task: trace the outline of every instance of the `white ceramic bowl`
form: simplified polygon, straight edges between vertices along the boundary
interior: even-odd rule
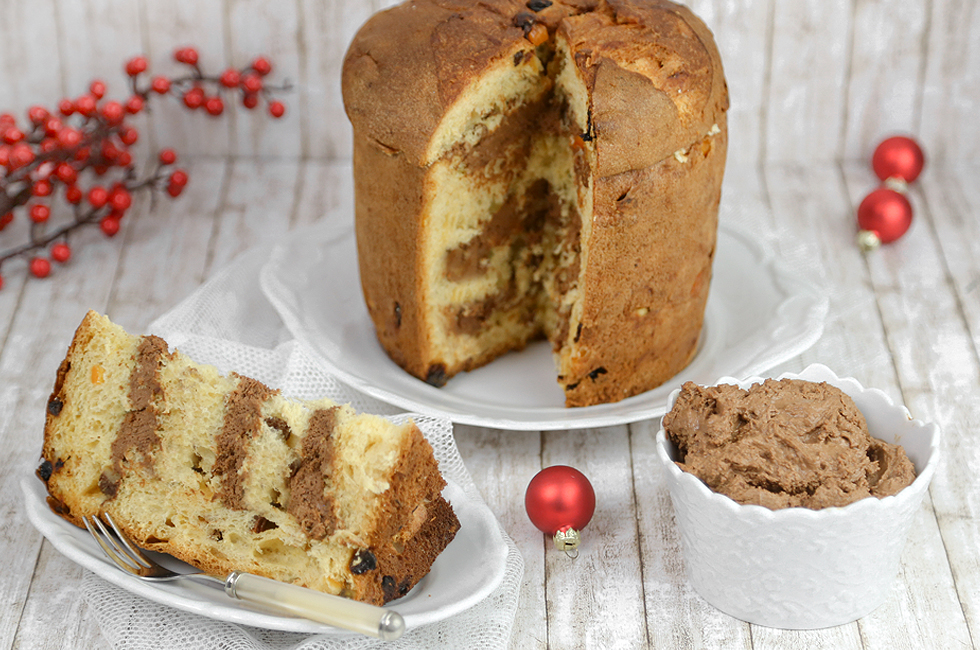
[[[666,438],[662,423],[656,439],[658,455],[663,463],[681,537],[688,575],[696,592],[718,609],[744,621],[771,627],[795,629],[815,629],[847,623],[867,615],[886,600],[898,570],[901,554],[911,525],[939,462],[939,427],[912,419],[908,410],[877,389],[866,389],[853,378],[840,378],[824,365],[810,365],[802,373],[779,376],[828,383],[849,394],[866,418],[871,435],[882,440],[903,445],[918,475],[912,484],[894,496],[864,499],[846,506],[816,510],[797,508],[771,510],[760,506],[740,504],[725,496],[711,491],[701,480],[675,465],[676,450]],[[717,382],[747,388],[764,379],[755,377],[744,380],[724,377]],[[671,409],[680,391],[676,390],[669,396],[667,410]]]

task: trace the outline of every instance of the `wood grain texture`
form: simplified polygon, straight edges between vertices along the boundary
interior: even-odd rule
[[[849,44],[853,21],[850,4],[846,3],[805,0],[798,2],[774,2],[768,93],[764,102],[764,135],[763,158],[767,160],[808,162],[836,160],[840,156],[838,136],[842,131],[846,82],[849,60]]]
[[[926,67],[922,80],[923,104],[919,132],[934,160],[975,161],[980,155],[980,130],[975,115],[980,89],[980,6],[973,0],[935,0],[930,3],[929,33],[926,45]]]

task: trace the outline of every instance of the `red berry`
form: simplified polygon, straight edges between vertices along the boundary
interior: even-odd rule
[[[171,83],[169,78],[162,76],[158,76],[153,78],[151,85],[153,91],[159,94],[165,94],[170,91]]]
[[[47,109],[42,106],[33,106],[28,109],[28,117],[31,122],[36,125],[42,124],[49,116]]]
[[[75,107],[77,112],[87,117],[90,117],[96,113],[97,107],[96,98],[92,95],[83,95],[78,98],[75,103]]]
[[[57,133],[57,139],[60,145],[65,148],[68,149],[76,147],[81,141],[82,136],[80,132],[70,127],[64,127]]]
[[[272,69],[271,63],[264,57],[259,56],[252,62],[252,69],[260,75],[264,76],[269,74]]]
[[[254,109],[258,104],[258,95],[255,93],[245,93],[242,98],[242,103],[245,108],[250,109]]]
[[[36,223],[42,223],[47,221],[50,216],[50,209],[47,205],[41,204],[35,204],[31,206],[29,213],[31,220]]]
[[[12,212],[7,213],[0,216],[0,230],[2,230],[13,221],[14,216]]]
[[[0,289],[4,288],[3,287],[3,278],[1,274],[0,276]]]
[[[0,116],[0,127],[7,126],[11,126],[16,123],[16,119],[12,114],[8,113],[2,113]]]
[[[145,105],[144,99],[138,95],[133,95],[126,101],[125,108],[126,112],[130,114],[137,114],[142,111]]]
[[[171,165],[175,163],[177,159],[177,153],[172,149],[167,148],[160,151],[159,156],[160,163],[164,165]]]
[[[128,146],[131,146],[137,142],[139,135],[138,130],[132,127],[122,127],[119,133],[119,136],[122,143]]]
[[[110,101],[103,104],[101,111],[102,115],[109,124],[117,124],[122,121],[122,120],[125,115],[125,108],[118,101]]]
[[[119,152],[116,161],[117,166],[125,168],[131,165],[133,160],[132,155],[129,151],[124,150]]]
[[[65,194],[66,201],[73,204],[77,204],[81,201],[83,197],[83,193],[81,189],[77,187],[77,185],[72,184],[67,187]]]
[[[35,257],[31,259],[29,266],[30,271],[35,277],[44,278],[48,276],[51,270],[51,263],[46,259],[38,257]]]
[[[243,89],[248,93],[257,93],[263,89],[263,82],[261,78],[258,74],[250,73],[243,76],[240,83]]]
[[[175,60],[181,63],[191,65],[195,65],[198,61],[198,53],[196,49],[192,47],[185,47],[187,48],[182,48],[175,51],[174,56]]]
[[[71,258],[71,249],[66,243],[58,243],[51,247],[51,258],[60,263],[65,263]]]
[[[55,174],[58,179],[64,183],[70,185],[74,183],[77,179],[77,172],[68,162],[62,162],[56,167]]]
[[[52,186],[50,181],[44,179],[38,180],[31,186],[31,192],[33,196],[42,197],[49,196],[52,192]]]
[[[182,187],[186,185],[189,179],[189,177],[186,171],[182,169],[178,169],[173,171],[171,175],[169,180],[170,184],[177,185]]]
[[[272,117],[276,118],[280,118],[284,115],[285,111],[285,107],[283,103],[278,101],[270,102],[268,109]]]
[[[114,188],[110,194],[109,203],[113,211],[124,212],[130,208],[132,204],[132,197],[130,193],[125,187],[120,186]]]
[[[6,167],[9,163],[10,152],[11,148],[6,145],[0,145],[0,167]]]
[[[91,154],[91,151],[89,147],[80,147],[75,153],[75,160],[82,162],[88,160]]]
[[[26,143],[20,142],[11,147],[8,156],[8,161],[7,166],[11,171],[29,164],[35,159],[35,155],[32,149]]]
[[[88,196],[88,200],[91,206],[96,209],[99,209],[106,205],[108,198],[108,191],[104,188],[100,186],[93,186],[90,190]]]
[[[146,58],[142,56],[138,56],[129,60],[126,64],[125,68],[127,75],[134,77],[143,72],[147,69],[148,63]]]
[[[111,140],[103,140],[101,147],[101,154],[103,159],[110,164],[117,160],[120,151]]]
[[[10,127],[3,132],[2,138],[5,143],[13,145],[25,138],[24,133],[15,127]]]
[[[168,183],[167,191],[170,196],[174,198],[178,197],[182,193],[184,186],[172,183]]]
[[[111,215],[102,218],[100,222],[100,228],[106,236],[111,237],[118,233],[120,226],[119,219]]]
[[[207,99],[205,103],[205,108],[208,113],[213,116],[217,116],[221,115],[224,109],[224,103],[220,96],[214,96]]]
[[[99,80],[94,80],[90,85],[89,90],[90,94],[97,99],[102,99],[106,92],[106,85],[103,81]]]
[[[55,117],[48,117],[44,123],[45,134],[50,137],[56,137],[63,127],[61,120]]]
[[[233,68],[228,68],[220,75],[220,82],[224,87],[233,88],[237,87],[240,82],[241,76],[239,71]]]
[[[74,103],[69,99],[62,99],[59,103],[59,111],[62,115],[67,116],[71,115],[75,112],[76,108]]]
[[[184,93],[183,98],[183,102],[188,108],[195,109],[199,108],[204,104],[205,98],[205,94],[203,89],[199,87],[194,87]]]

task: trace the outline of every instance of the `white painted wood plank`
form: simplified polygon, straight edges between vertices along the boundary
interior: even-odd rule
[[[144,52],[149,60],[149,75],[184,76],[189,72],[188,67],[173,61],[173,53],[177,48],[193,46],[198,49],[201,67],[209,74],[218,74],[227,67],[242,65],[244,61],[230,60],[228,56],[224,23],[223,2],[200,2],[196,0],[141,0],[145,34]],[[150,101],[153,112],[153,142],[160,147],[172,147],[183,156],[204,155],[220,156],[237,153],[236,142],[231,136],[235,120],[235,111],[229,106],[233,101],[226,102],[226,114],[216,119],[201,111],[190,112],[176,97],[155,95]]]
[[[353,231],[354,225],[354,201],[352,167],[350,162],[345,160],[336,161],[308,160],[303,165],[299,180],[301,185],[297,207],[291,224],[293,228],[302,227],[323,220]]]
[[[211,256],[205,269],[205,277],[209,277],[229,264],[235,257],[249,249],[260,244],[273,242],[289,230],[297,204],[298,179],[303,169],[298,161],[239,159],[233,163],[228,182],[228,188],[218,221]]]
[[[980,463],[980,445],[964,433],[966,424],[980,421],[980,408],[961,398],[961,391],[977,394],[980,367],[930,222],[943,220],[943,213],[928,211],[918,192],[920,184],[930,185],[928,176],[918,183],[910,196],[917,217],[908,233],[899,240],[865,257],[901,392],[895,399],[905,403],[914,417],[937,422],[943,430],[943,461],[929,490],[939,529],[929,536],[925,527],[914,532],[918,562],[906,568],[902,577],[913,581],[907,590],[916,619],[927,619],[920,631],[911,627],[903,637],[914,638],[918,634],[943,648],[970,642],[971,631],[975,637],[980,569],[975,553],[980,536],[975,524],[963,525],[963,513],[976,517],[979,507],[977,489],[970,489]],[[849,182],[852,202],[856,204],[864,196],[864,182]],[[871,173],[862,166],[847,168],[847,179],[869,178]]]
[[[768,58],[769,24],[773,0],[694,0],[685,3],[711,28],[721,54],[730,96],[730,108],[728,113],[729,135],[728,166],[748,164],[759,159],[764,134],[761,125],[769,63]]]
[[[665,477],[656,451],[655,438],[660,422],[658,418],[631,425],[630,443],[636,504],[636,519],[640,537],[643,589],[650,646],[658,648],[715,648],[722,650],[752,647],[752,640],[749,625],[720,612],[697,595],[688,580],[681,542]]]
[[[53,0],[39,0],[35,2],[26,2],[22,0],[0,0],[0,112],[10,112],[20,120],[24,120],[26,111],[33,103],[54,107],[66,91],[63,83],[64,75],[59,58],[59,48],[57,6]]]
[[[598,429],[548,432],[544,434],[542,466],[569,465],[578,469],[591,481],[596,494],[596,511],[591,523],[584,529],[580,555],[575,561],[553,548],[551,541],[545,558],[547,593],[549,647],[558,648],[582,648],[631,649],[645,646],[648,642],[642,587],[637,525],[634,518],[635,506],[627,426]]]
[[[272,5],[264,0],[226,0],[227,52],[229,64],[240,67],[248,64],[258,55],[266,56],[273,63],[273,73],[265,79],[271,84],[277,85],[288,80],[295,86],[304,82],[300,75],[300,44],[297,6],[295,2],[278,2]],[[301,132],[301,111],[297,110],[298,94],[295,90],[288,94],[277,93],[288,108],[283,118],[275,119],[268,114],[266,102],[261,100],[254,110],[236,109],[232,136],[236,141],[233,146],[239,155],[260,156],[298,157],[304,154],[305,137]]]
[[[145,196],[140,203],[139,210],[125,220],[125,247],[108,306],[108,316],[134,333],[143,333],[148,325],[191,293],[203,281],[218,209],[224,197],[229,165],[228,161],[199,159],[188,166],[190,180],[182,195],[174,199],[165,194],[158,197],[152,212]]]
[[[943,259],[955,288],[975,349],[980,350],[980,261],[980,221],[977,217],[980,213],[980,190],[976,179],[980,177],[980,162],[966,162],[953,165],[928,165],[924,173],[923,182],[925,208],[933,217],[930,221],[943,254]]]
[[[847,90],[846,121],[841,149],[844,158],[869,161],[876,145],[887,136],[897,134],[914,134],[917,127],[922,96],[921,77],[925,63],[926,31],[928,27],[928,6],[921,2],[911,3],[898,0],[864,0],[855,4],[855,16],[851,47],[852,51]]]
[[[14,647],[31,648],[107,650],[109,646],[102,637],[97,621],[82,596],[81,587],[84,570],[63,556],[45,541],[42,547],[34,573],[29,594],[14,642]]]
[[[837,165],[782,166],[769,164],[766,168],[766,183],[774,217],[778,224],[777,253],[789,268],[823,288],[829,297],[830,305],[822,338],[800,357],[804,365],[816,362],[823,363],[842,376],[851,375],[866,385],[887,388],[894,385],[895,378],[888,350],[884,343],[882,329],[863,256],[855,242],[856,220]]]
[[[40,454],[46,401],[53,385],[57,369],[75,329],[89,308],[104,309],[118,262],[119,242],[107,240],[97,229],[86,229],[73,238],[73,260],[44,280],[32,279],[26,284],[0,354],[0,446],[4,451],[0,458],[0,521],[4,522],[4,533],[0,537],[0,555],[8,567],[25,567],[20,571],[0,571],[0,648],[11,648],[28,595],[31,578],[41,539],[21,511],[19,482],[34,469]],[[67,627],[74,625],[73,621],[65,619],[63,624]]]
[[[316,158],[350,159],[352,150],[352,131],[343,106],[340,81],[343,59],[350,42],[356,32],[372,13],[371,3],[340,0],[297,0],[300,14],[301,64],[303,68],[303,83],[298,93],[302,109],[302,129],[306,136],[303,141],[305,155]]]
[[[844,90],[847,78],[848,48],[852,19],[850,3],[803,0],[796,2],[775,2],[769,84],[765,105],[764,127],[765,131],[764,159],[771,161],[796,161],[801,163],[834,160],[839,157],[838,143],[842,129]]]
[[[980,126],[976,117],[976,108],[980,100],[980,7],[972,0],[936,0],[928,4],[931,8],[927,63],[923,83],[923,100],[921,122],[918,131],[934,159],[961,162],[976,161],[980,155]]]
[[[124,101],[129,95],[127,77],[124,71],[125,62],[130,58],[141,53],[143,48],[140,36],[139,5],[129,0],[62,0],[57,6],[62,64],[66,80],[66,91],[69,97],[76,97],[87,92],[91,79],[101,78],[107,85],[107,96]]]
[[[512,650],[539,650],[547,647],[548,637],[545,558],[554,553],[553,544],[531,524],[524,507],[524,497],[528,483],[541,469],[541,436],[534,432],[503,431],[457,425],[455,431],[456,441],[467,468],[488,505],[518,547],[525,564],[524,573],[510,646]],[[552,589],[567,589],[555,583]],[[595,576],[596,581],[604,580],[601,576]]]

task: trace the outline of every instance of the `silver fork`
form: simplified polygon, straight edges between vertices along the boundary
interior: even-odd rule
[[[112,531],[97,517],[83,517],[83,522],[106,556],[121,569],[146,581],[155,582],[183,579],[201,579],[222,587],[229,596],[260,605],[281,614],[301,617],[386,640],[398,639],[406,629],[403,618],[395,611],[246,573],[234,571],[223,580],[199,571],[188,573],[177,573],[162,566],[148,557],[126,538],[108,514],[102,514]]]

